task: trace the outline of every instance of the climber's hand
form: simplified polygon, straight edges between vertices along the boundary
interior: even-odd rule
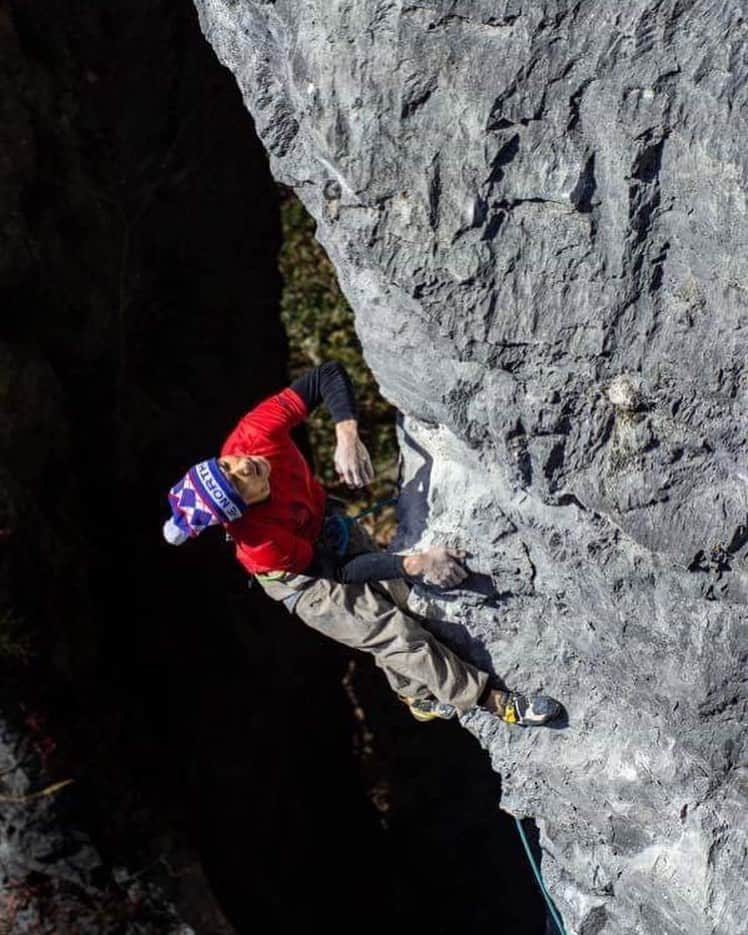
[[[469,573],[462,564],[465,558],[465,551],[436,546],[421,553],[405,557],[404,566],[407,575],[421,575],[425,583],[435,585],[441,588],[447,589],[455,587],[467,578]]]
[[[334,465],[340,479],[347,484],[349,488],[360,488],[372,482],[374,478],[374,471],[368,451],[360,440],[357,430],[357,424],[355,420],[345,420],[336,424],[337,445],[334,456]]]

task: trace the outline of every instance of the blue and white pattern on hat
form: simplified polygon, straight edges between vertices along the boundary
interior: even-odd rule
[[[248,507],[233,488],[218,466],[217,459],[210,459],[193,466],[187,473],[169,492],[169,501],[172,512],[172,523],[187,537],[197,537],[206,527],[222,523],[228,523],[240,518]]]

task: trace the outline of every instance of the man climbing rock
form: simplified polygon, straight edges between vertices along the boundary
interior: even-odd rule
[[[442,588],[457,587],[468,575],[460,552],[437,546],[415,554],[399,555],[380,552],[358,524],[344,521],[342,505],[327,496],[289,433],[323,402],[336,424],[335,468],[351,489],[369,484],[375,477],[368,453],[358,436],[356,403],[350,379],[341,364],[329,362],[309,371],[281,392],[260,403],[241,419],[224,443],[219,457],[196,463],[168,494],[172,515],[164,525],[164,538],[177,546],[213,525],[223,525],[234,542],[237,559],[275,601],[281,601],[309,626],[350,647],[371,653],[392,687],[420,721],[462,713],[478,705],[510,724],[542,725],[560,714],[558,702],[544,696],[531,697],[493,685],[489,675],[463,660],[436,639],[407,608],[409,581],[418,580]]]

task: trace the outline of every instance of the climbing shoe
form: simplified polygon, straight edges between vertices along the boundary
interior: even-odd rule
[[[401,699],[408,707],[413,717],[420,722],[425,722],[437,719],[449,719],[456,715],[456,708],[449,704],[440,702],[434,698],[418,698],[402,697]]]
[[[552,698],[542,695],[527,696],[517,692],[511,692],[492,689],[480,704],[493,715],[510,724],[518,724],[524,726],[541,726],[560,716],[562,710],[561,705]]]

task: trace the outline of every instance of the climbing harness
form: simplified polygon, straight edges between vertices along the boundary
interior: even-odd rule
[[[337,513],[330,514],[325,520],[323,526],[324,534],[337,555],[340,559],[345,555],[349,542],[352,525],[364,517],[378,511],[386,506],[397,504],[403,483],[404,460],[401,451],[397,463],[397,477],[393,484],[397,492],[396,496],[376,501],[373,505],[353,516]]]
[[[530,847],[526,834],[520,819],[515,817],[516,825],[526,853],[531,865],[536,880],[545,900],[550,915],[555,925],[559,935],[567,935],[560,917],[547,891],[532,853]]]
[[[353,516],[337,513],[332,513],[325,518],[323,525],[323,534],[327,542],[340,559],[345,556],[350,538],[350,531],[354,523],[386,506],[397,503],[398,496],[377,501],[370,507]],[[261,582],[282,581],[288,576],[288,572],[280,571],[257,573],[250,578],[247,586],[251,588],[255,579]]]
[[[323,527],[326,538],[338,557],[342,558],[346,552],[350,538],[350,531],[353,524],[362,518],[397,502],[397,496],[383,500],[377,501],[370,507],[353,516],[336,513],[332,514],[325,519]]]

